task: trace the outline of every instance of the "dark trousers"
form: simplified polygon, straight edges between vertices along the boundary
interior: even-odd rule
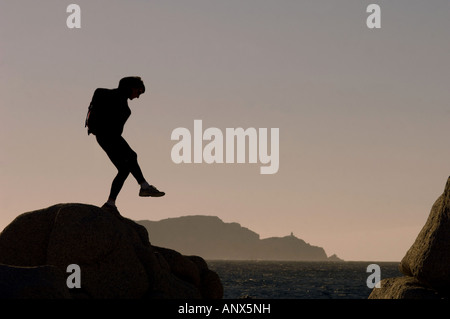
[[[101,136],[97,135],[96,138],[98,143],[106,153],[113,164],[117,168],[118,172],[112,183],[109,198],[115,200],[117,197],[129,174],[131,173],[139,184],[145,181],[143,174],[137,161],[137,155],[131,148],[122,136]]]

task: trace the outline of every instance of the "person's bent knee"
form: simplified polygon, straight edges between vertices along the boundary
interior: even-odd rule
[[[126,162],[124,162],[123,165],[121,165],[117,168],[118,170],[117,176],[121,176],[125,178],[127,178],[130,173],[130,169]]]

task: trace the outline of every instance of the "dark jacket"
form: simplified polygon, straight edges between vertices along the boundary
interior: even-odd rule
[[[89,119],[89,132],[90,132],[98,136],[120,136],[122,133],[126,122],[131,114],[131,111],[126,100],[129,98],[118,89],[109,89],[99,88],[95,90],[91,103]]]

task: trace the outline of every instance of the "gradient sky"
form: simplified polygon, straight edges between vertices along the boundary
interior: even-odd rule
[[[129,102],[132,114],[125,128],[124,136],[135,150],[146,179],[168,195],[162,198],[139,198],[136,181],[130,176],[118,198],[117,205],[124,216],[137,220],[155,220],[194,214],[214,215],[226,222],[236,222],[258,233],[262,237],[294,235],[346,260],[399,261],[412,244],[427,218],[433,203],[443,191],[450,169],[449,117],[450,84],[450,2],[446,0],[417,1],[295,0],[169,0],[21,1],[0,2],[0,230],[21,213],[67,202],[78,202],[101,206],[106,200],[115,169],[92,136],[87,136],[84,126],[85,115],[94,90],[99,87],[116,88],[121,77],[139,74],[148,88],[140,98]],[[260,175],[258,164],[173,164],[170,154],[174,143],[170,137],[174,128],[185,127],[193,132],[194,119],[202,119],[204,128],[280,128],[280,168],[276,175]],[[381,5],[381,29],[368,29],[366,8],[371,2]],[[81,29],[68,29],[66,8],[71,2],[81,6]]]

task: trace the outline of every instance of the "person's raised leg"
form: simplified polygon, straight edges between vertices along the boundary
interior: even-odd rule
[[[137,159],[137,153],[133,151],[126,142],[124,139],[122,144],[127,146],[126,147],[128,155],[127,166],[129,170],[140,186],[139,196],[144,197],[160,197],[165,195],[165,193],[160,191],[155,187],[147,182],[143,174]]]
[[[137,156],[131,161],[130,166],[130,170],[132,175],[133,175],[140,186],[139,196],[144,197],[160,197],[165,195],[165,193],[160,191],[155,187],[154,186],[149,184],[144,177],[139,165],[137,161]]]

